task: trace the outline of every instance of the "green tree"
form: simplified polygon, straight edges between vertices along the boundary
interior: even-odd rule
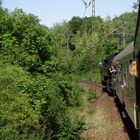
[[[139,6],[140,0],[137,0],[137,2],[134,2],[132,8],[134,12],[137,12]]]
[[[79,17],[73,17],[69,22],[71,29],[73,33],[74,34],[75,34],[79,31],[80,31],[82,23],[82,19]]]

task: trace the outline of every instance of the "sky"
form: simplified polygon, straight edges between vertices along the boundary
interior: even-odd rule
[[[39,17],[41,24],[45,25],[52,28],[55,23],[62,23],[65,19],[65,21],[69,21],[73,16],[78,16],[82,18],[84,13],[85,7],[82,0],[3,0],[3,2],[2,6],[5,8],[9,9],[10,13],[12,11],[16,8],[21,8],[27,13],[31,13]],[[132,9],[133,3],[137,1],[138,0],[95,0],[95,14],[96,16],[100,16],[103,18],[110,16],[113,18],[114,16],[118,16],[125,12],[129,12],[133,10]],[[87,8],[85,15],[86,16],[88,17],[92,15],[92,10],[91,6]],[[88,3],[92,0],[85,0],[86,3]]]

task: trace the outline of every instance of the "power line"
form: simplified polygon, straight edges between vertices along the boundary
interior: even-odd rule
[[[84,0],[81,1],[84,3],[85,9],[83,15],[84,18],[87,8],[91,5],[91,1],[88,3],[84,2],[86,1]]]

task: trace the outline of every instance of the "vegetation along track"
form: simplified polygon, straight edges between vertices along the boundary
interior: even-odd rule
[[[99,122],[100,127],[96,125],[97,121],[99,121],[94,115],[92,119],[95,119],[95,125],[92,130],[90,129],[86,130],[82,135],[82,137],[85,137],[90,139],[103,140],[137,140],[134,138],[135,134],[134,132],[133,125],[130,121],[129,118],[123,118],[122,113],[122,108],[118,100],[116,99],[115,99],[107,93],[102,91],[102,87],[100,83],[97,83],[86,80],[80,80],[80,83],[86,88],[92,88],[96,93],[97,100],[94,100],[94,102],[92,102],[92,105],[94,110],[94,114],[100,114],[101,119],[103,119],[103,121],[100,120],[100,121],[104,123],[100,124]],[[102,118],[101,116],[102,114]],[[102,113],[99,113],[100,112]],[[98,129],[99,128],[101,129]]]
[[[92,82],[88,80],[80,80],[79,82],[83,84],[83,85],[87,87],[92,88],[95,90],[97,98],[98,96],[99,98],[102,94],[102,85],[101,84],[96,82]]]

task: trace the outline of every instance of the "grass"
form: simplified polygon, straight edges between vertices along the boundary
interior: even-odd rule
[[[88,131],[92,136],[96,133],[103,137],[104,137],[107,132],[113,127],[112,125],[107,119],[102,109],[103,108],[98,108],[98,110],[95,108],[93,103],[91,103],[91,100],[95,100],[95,103],[98,98],[96,95],[95,91],[89,87],[84,86],[83,94],[81,94],[81,101],[82,105],[78,107],[74,108],[69,108],[69,114],[71,114],[71,117],[74,117],[76,113],[77,115],[78,116],[83,117],[85,121],[85,131]],[[90,137],[85,135],[83,136],[82,134],[82,140],[90,140]]]
[[[89,129],[88,126],[89,122],[88,122],[93,114],[94,113],[94,109],[93,107],[89,102],[89,100],[96,98],[95,93],[94,91],[90,89],[86,89],[85,91],[81,96],[81,101],[82,105],[78,107],[73,108],[69,108],[69,114],[71,114],[71,118],[72,118],[76,115],[84,118],[85,120],[85,125],[86,123],[85,128],[85,129]]]
[[[85,80],[85,79],[90,81],[99,82],[100,82],[101,77],[100,70],[101,69],[94,69],[94,70],[86,72],[82,72],[75,75],[75,79],[80,80]]]
[[[93,128],[95,132],[99,133],[104,135],[107,131],[111,129],[112,127],[111,123],[105,118],[105,114],[104,113],[101,109],[96,111],[95,112],[93,116]]]
[[[97,98],[95,94],[95,90],[94,92],[93,90],[89,88],[89,89],[86,90],[86,94],[83,97],[83,113],[85,114],[86,124],[86,129],[90,129],[94,131],[95,132],[103,134],[105,133],[112,128],[112,127],[111,123],[107,120],[105,115],[102,109],[100,107],[98,110],[94,108],[94,105],[90,103],[90,100],[94,99],[98,99]]]

